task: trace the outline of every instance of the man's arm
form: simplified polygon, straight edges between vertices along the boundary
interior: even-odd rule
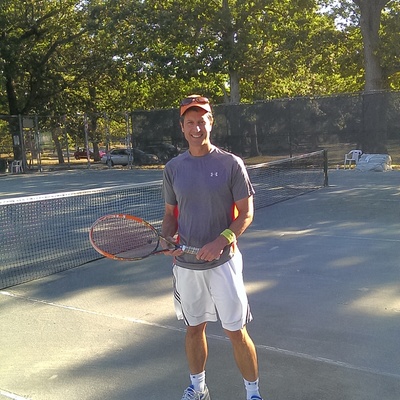
[[[166,203],[165,206],[164,216],[163,218],[161,230],[161,235],[170,240],[170,241],[174,241],[173,238],[177,232],[178,226],[177,220],[175,212],[175,206]],[[171,255],[178,255],[182,253],[180,249],[175,251],[172,251],[164,254]],[[168,247],[167,243],[161,239],[160,243],[163,248],[167,249]]]
[[[254,206],[253,195],[248,197],[240,200],[235,203],[238,211],[238,215],[236,219],[232,222],[228,229],[232,230],[235,234],[238,238],[247,228],[251,224],[253,220],[254,214]]]

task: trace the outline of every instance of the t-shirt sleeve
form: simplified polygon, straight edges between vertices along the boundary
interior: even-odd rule
[[[177,205],[177,201],[175,193],[173,189],[172,181],[172,177],[171,170],[166,166],[164,169],[163,176],[163,180],[162,193],[164,200],[167,204],[173,205]]]
[[[250,180],[247,170],[242,159],[237,158],[237,163],[234,168],[232,176],[232,188],[233,198],[235,202],[237,201],[254,195],[255,191]]]

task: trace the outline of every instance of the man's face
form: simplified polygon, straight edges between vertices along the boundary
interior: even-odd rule
[[[189,148],[208,146],[210,145],[210,135],[212,128],[212,121],[209,113],[204,110],[200,109],[190,109],[185,113],[183,122],[181,125],[185,138],[189,144]]]

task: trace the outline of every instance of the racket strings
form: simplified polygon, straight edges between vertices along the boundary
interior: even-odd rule
[[[93,228],[92,235],[93,240],[96,246],[111,255],[123,258],[140,258],[148,255],[157,249],[159,241],[158,236],[151,228],[136,221],[128,219],[118,218],[110,218],[102,221]]]

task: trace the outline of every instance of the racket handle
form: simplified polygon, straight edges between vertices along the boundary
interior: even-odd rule
[[[195,255],[196,254],[199,252],[200,248],[193,247],[184,245],[183,245],[179,247],[181,248],[181,249],[184,253],[193,254]]]

